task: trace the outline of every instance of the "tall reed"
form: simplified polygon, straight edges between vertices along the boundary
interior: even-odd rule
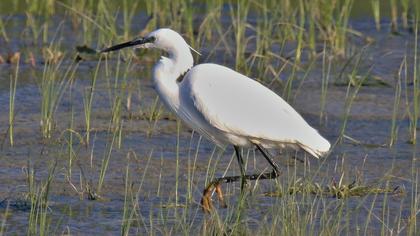
[[[352,73],[347,76],[349,76],[349,80],[347,86],[346,95],[345,99],[344,112],[342,116],[343,122],[340,129],[338,141],[340,143],[345,136],[345,133],[350,114],[353,102],[357,97],[357,95],[362,86],[365,81],[369,76],[370,72],[370,70],[364,75],[363,75],[361,79],[356,79],[356,76],[363,56],[365,52],[365,51],[364,47],[359,54],[356,60],[357,60],[351,72]]]
[[[4,20],[1,16],[0,19],[0,33],[3,38],[6,42],[9,42],[10,40],[7,34],[6,26],[5,25]]]
[[[391,18],[391,29],[393,33],[398,32],[398,8],[397,1],[395,0],[390,0]]]
[[[322,60],[322,73],[321,92],[320,111],[319,116],[320,124],[323,124],[325,119],[326,119],[325,115],[325,108],[327,100],[327,96],[329,83],[331,73],[332,59],[328,54],[327,48],[326,47],[326,43],[324,43],[323,57]]]
[[[113,152],[116,141],[117,143],[118,136],[118,132],[112,132],[111,135],[110,139],[106,144],[106,146],[104,150],[102,159],[101,163],[100,172],[96,189],[96,194],[100,196],[105,180],[107,169],[108,171],[109,162]]]
[[[99,61],[98,61],[96,69],[92,77],[91,78],[91,82],[90,87],[85,90],[84,93],[83,101],[84,105],[85,123],[86,127],[86,143],[89,144],[90,142],[91,121],[92,107],[93,99],[96,85],[96,81],[98,76],[99,69],[101,68],[100,64],[101,66],[102,57],[100,57]]]
[[[420,84],[418,80],[419,75],[418,73],[418,69],[419,65],[417,51],[418,53],[418,23],[417,20],[415,24],[414,57],[413,66],[412,89],[412,109],[410,109],[410,106],[408,100],[407,103],[407,109],[408,109],[410,125],[409,124],[410,136],[410,141],[411,143],[416,144],[417,136],[418,118],[419,118],[420,109],[419,105],[420,101],[419,102],[420,96]]]
[[[41,95],[41,122],[40,122],[42,134],[43,138],[51,138],[54,127],[54,116],[63,95],[70,84],[74,78],[76,72],[78,67],[78,63],[73,63],[65,69],[64,75],[62,73],[63,59],[59,59],[61,60],[56,63],[50,61],[45,64],[39,87]]]
[[[250,1],[248,0],[237,0],[235,5],[230,5],[230,13],[232,25],[234,33],[234,37],[236,49],[235,66],[236,70],[243,70],[245,67],[245,54],[247,47],[248,43],[247,42],[248,40],[246,36],[246,30],[248,26],[247,18],[249,13]]]
[[[390,137],[389,146],[393,146],[396,142],[398,137],[398,128],[397,124],[399,117],[399,113],[401,100],[402,82],[402,76],[408,76],[407,73],[408,72],[407,67],[407,60],[406,55],[401,63],[398,73],[395,87],[394,102],[392,117],[391,130]]]
[[[10,79],[9,98],[9,137],[10,145],[14,147],[14,133],[15,113],[15,107],[16,91],[18,79],[20,62],[20,55],[19,53],[19,58],[16,64],[15,72],[14,75],[10,75]]]
[[[373,13],[375,24],[377,31],[380,31],[381,27],[381,17],[380,12],[381,14],[380,7],[380,0],[371,0],[372,11]]]
[[[51,221],[48,216],[49,216],[49,196],[51,185],[54,179],[55,171],[57,162],[55,162],[49,167],[47,179],[39,184],[36,183],[35,177],[35,173],[34,169],[28,166],[27,172],[28,190],[28,198],[30,202],[31,206],[29,214],[27,233],[29,235],[50,235],[50,229]]]
[[[402,8],[401,17],[404,29],[408,29],[409,27],[409,22],[408,24],[409,18],[410,7],[412,7],[410,3],[410,0],[401,0],[401,10]]]

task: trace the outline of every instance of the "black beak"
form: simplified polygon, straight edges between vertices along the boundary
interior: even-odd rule
[[[147,43],[151,43],[155,41],[155,39],[154,37],[150,37],[148,38],[137,38],[131,41],[115,45],[101,50],[100,53],[103,53],[118,50],[128,47],[145,44]]]

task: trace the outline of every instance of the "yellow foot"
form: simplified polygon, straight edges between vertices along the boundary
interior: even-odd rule
[[[213,208],[213,206],[211,196],[215,190],[217,197],[219,201],[220,207],[225,208],[227,207],[226,203],[225,203],[221,187],[221,183],[217,181],[216,182],[212,182],[204,189],[203,194],[201,201],[201,205],[204,212],[209,213],[210,213]]]

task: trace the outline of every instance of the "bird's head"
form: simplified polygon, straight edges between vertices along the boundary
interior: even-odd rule
[[[127,42],[115,45],[100,51],[102,53],[118,50],[128,47],[139,48],[155,48],[160,49],[168,53],[172,68],[170,69],[176,79],[179,75],[184,73],[193,66],[194,62],[190,49],[199,54],[199,53],[189,46],[180,34],[170,29],[166,28],[161,28],[163,29],[158,29],[150,33],[146,36],[137,38]],[[178,71],[178,73],[174,73],[174,71]]]
[[[142,48],[154,48],[161,49],[169,53],[169,54],[173,54],[179,52],[183,50],[189,53],[189,49],[195,50],[190,47],[186,42],[181,35],[174,31],[170,29],[166,28],[162,28],[154,31],[148,34],[147,36],[143,37],[136,38],[130,41],[112,46],[108,48],[101,50],[101,52],[108,52],[122,49],[127,47]]]

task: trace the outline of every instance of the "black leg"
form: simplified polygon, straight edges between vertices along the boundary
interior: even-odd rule
[[[266,150],[261,146],[257,144],[255,144],[258,149],[269,163],[273,168],[273,171],[276,175],[276,177],[280,174],[279,167],[274,161],[271,156],[268,152],[267,150]]]
[[[241,175],[241,192],[242,194],[246,185],[246,180],[245,178],[246,172],[242,155],[241,148],[237,146],[234,146],[235,151],[237,158],[238,163],[240,167]]]
[[[211,196],[214,189],[217,193],[217,196],[222,207],[226,207],[226,203],[225,205],[222,192],[221,187],[220,187],[222,183],[227,183],[236,182],[240,180],[242,181],[241,186],[241,193],[243,193],[244,186],[246,180],[252,180],[273,179],[278,177],[280,173],[278,165],[274,162],[271,156],[262,146],[255,144],[264,157],[269,163],[272,167],[273,171],[256,174],[248,175],[245,174],[244,162],[242,156],[241,150],[238,146],[234,146],[234,147],[241,172],[241,176],[228,176],[220,178],[217,178],[210,182],[206,188],[203,192],[203,196],[201,202],[204,211],[208,212],[212,209]]]

